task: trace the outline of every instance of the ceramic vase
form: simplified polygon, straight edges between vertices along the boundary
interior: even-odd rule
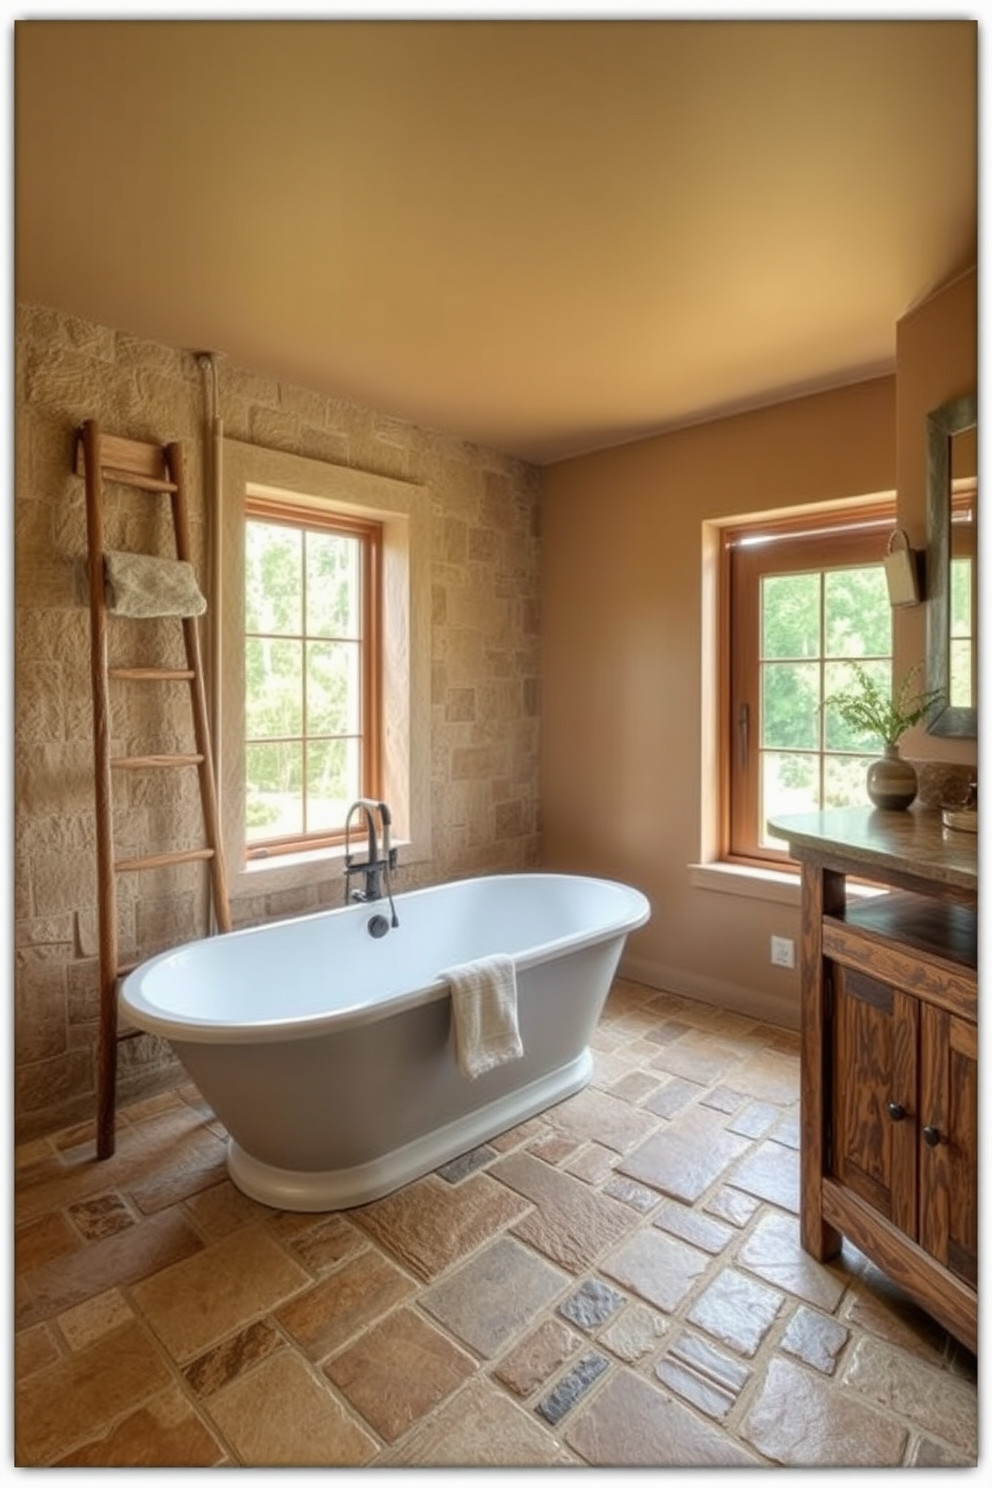
[[[874,806],[881,809],[906,810],[916,798],[918,787],[917,775],[914,766],[900,756],[898,744],[887,744],[884,749],[883,756],[869,764],[866,780],[868,797]]]

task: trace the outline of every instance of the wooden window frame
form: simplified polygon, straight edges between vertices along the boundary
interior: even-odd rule
[[[247,494],[244,503],[244,523],[254,520],[302,531],[333,533],[359,538],[361,545],[360,602],[360,786],[356,795],[377,798],[382,794],[382,661],[381,646],[382,524],[331,509],[318,510],[312,504]],[[332,831],[304,832],[253,842],[244,839],[245,862],[342,845],[345,836],[344,827]],[[304,801],[306,792],[306,743],[309,737],[305,728],[299,737],[304,747]],[[249,739],[246,732],[243,746],[256,742],[280,742]],[[305,640],[305,633],[292,639]]]
[[[721,605],[725,622],[722,626],[720,754],[720,809],[721,859],[737,865],[797,871],[786,850],[762,845],[758,819],[760,752],[760,688],[758,684],[760,652],[760,579],[767,574],[795,572],[803,568],[821,571],[883,560],[889,537],[896,524],[895,497],[845,512],[831,510],[788,518],[757,520],[726,527],[722,535],[720,575]],[[741,708],[747,705],[751,741],[745,755],[740,738]]]

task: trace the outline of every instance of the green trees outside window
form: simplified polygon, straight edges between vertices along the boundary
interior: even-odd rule
[[[248,516],[245,527],[246,839],[250,849],[264,843],[340,832],[349,803],[362,793],[363,727],[363,535],[308,524],[302,515],[298,523]]]

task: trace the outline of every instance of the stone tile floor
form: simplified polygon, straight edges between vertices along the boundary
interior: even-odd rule
[[[344,1213],[280,1214],[242,1195],[225,1175],[225,1134],[192,1085],[120,1111],[116,1155],[97,1162],[91,1128],[74,1128],[17,1149],[15,1207],[15,1465],[24,1466],[834,1466],[976,1466],[978,1458],[977,1362],[852,1247],[822,1266],[798,1246],[797,1035],[618,979],[594,1039],[595,1075],[586,1090],[385,1199]]]

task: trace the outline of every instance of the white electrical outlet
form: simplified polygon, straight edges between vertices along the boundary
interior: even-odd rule
[[[795,943],[793,939],[779,936],[771,935],[770,959],[772,964],[790,969],[795,967]]]

